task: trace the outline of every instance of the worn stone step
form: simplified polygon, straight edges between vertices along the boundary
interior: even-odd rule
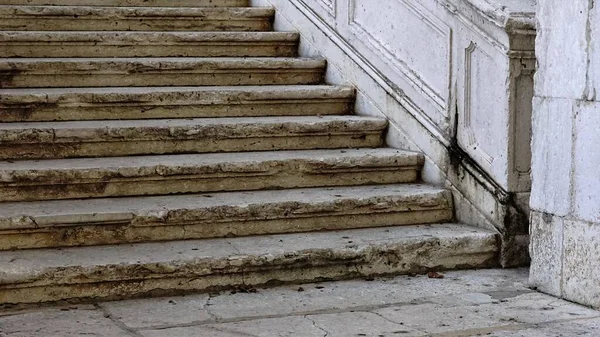
[[[35,202],[0,203],[0,250],[98,245],[155,241],[181,240],[285,233],[446,222],[452,220],[453,214],[451,193],[443,189],[426,185],[393,185],[302,189],[221,193],[151,197],[137,197]]]
[[[78,59],[68,58],[12,58],[0,59],[0,88],[51,87],[95,87],[118,86],[204,86],[257,85],[301,85],[318,84],[322,82],[327,61],[322,59],[298,58],[183,58],[82,58]]]
[[[352,112],[354,100],[354,89],[350,87],[319,85],[289,85],[285,86],[256,86],[208,87],[133,87],[101,88],[59,88],[37,89],[0,89],[0,122],[126,119],[221,117],[325,115],[344,115]]]
[[[68,6],[114,6],[137,7],[245,7],[249,5],[249,0],[0,0],[0,5],[45,5]]]
[[[72,299],[112,299],[156,295],[169,295],[194,291],[210,291],[239,287],[249,287],[285,283],[305,283],[317,281],[395,274],[420,273],[433,270],[482,268],[496,266],[497,243],[495,233],[477,228],[454,224],[388,227],[326,232],[180,241],[72,248],[11,251],[0,252],[0,264],[3,268],[0,278],[0,303],[30,303]]]
[[[268,31],[272,29],[272,21],[274,17],[274,10],[270,8],[251,7],[243,8],[200,8],[178,7],[115,7],[81,6],[12,6],[0,6],[0,30],[59,31]]]
[[[299,34],[291,32],[96,32],[0,31],[0,57],[135,57],[240,57],[244,56],[251,57],[289,57],[296,56]]]
[[[282,150],[378,147],[383,144],[383,133],[387,125],[387,119],[353,116],[309,116],[307,117],[263,117],[133,120],[19,123],[0,123],[0,159],[26,159],[118,156],[175,153],[201,153]]]
[[[0,161],[0,200],[5,201],[15,201],[69,199],[96,197],[151,195],[290,188],[402,183],[415,181],[424,159],[422,154],[394,149],[349,149],[345,150],[318,150],[199,154],[100,158],[66,159],[31,161]]]

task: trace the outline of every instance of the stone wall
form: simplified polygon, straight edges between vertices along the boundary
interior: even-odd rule
[[[496,230],[503,235],[501,263],[506,266],[528,263],[528,208],[530,185],[530,167],[531,101],[533,94],[535,19],[535,0],[254,0],[254,5],[269,5],[277,8],[276,30],[298,30],[302,35],[302,55],[323,55],[329,61],[328,82],[352,85],[358,89],[357,111],[361,114],[387,117],[391,126],[387,141],[389,145],[422,152],[428,157],[422,177],[427,182],[446,186],[454,191],[457,219],[462,222]]]
[[[600,4],[592,0],[538,0],[539,35],[537,41],[539,68],[535,81],[535,91],[533,125],[533,183],[531,203],[532,263],[530,280],[532,285],[545,292],[584,304],[600,307],[600,98],[596,95],[600,87]]]

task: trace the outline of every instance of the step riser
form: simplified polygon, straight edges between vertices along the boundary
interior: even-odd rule
[[[0,88],[29,88],[52,87],[122,87],[133,86],[137,87],[158,86],[227,86],[250,85],[307,85],[323,83],[324,69],[319,69],[298,71],[282,69],[282,70],[233,72],[229,73],[215,73],[187,72],[176,73],[170,72],[161,74],[159,70],[153,74],[97,74],[93,73],[70,75],[29,75],[25,74],[13,75],[0,74]]]
[[[45,184],[25,185],[0,185],[0,201],[24,201],[70,199],[147,195],[164,195],[180,193],[197,193],[210,192],[313,187],[388,184],[416,182],[418,175],[418,167],[411,167],[387,168],[380,170],[366,170],[362,172],[340,172],[323,173],[313,167],[306,172],[301,172],[298,167],[291,167],[277,172],[257,173],[253,175],[245,174],[222,176],[215,174],[207,176],[181,176],[168,178],[156,177],[152,180],[148,179],[105,179],[101,181],[85,183],[75,182],[58,182]]]
[[[133,219],[134,223],[93,226],[88,225],[48,228],[40,230],[0,231],[0,250],[67,247],[72,246],[87,246],[177,240],[201,239],[273,234],[296,233],[329,230],[339,230],[420,224],[427,223],[433,224],[450,221],[453,215],[452,209],[432,210],[424,209],[394,213],[379,213],[320,217],[316,218],[289,218],[273,220],[257,220],[250,217],[234,222],[222,222],[208,223],[206,219],[190,217],[181,223],[145,223]]]
[[[24,104],[17,106],[0,105],[0,122],[68,121],[130,119],[198,118],[207,117],[249,117],[282,116],[349,115],[353,108],[353,100],[331,99],[326,102],[320,101],[298,101],[290,100],[286,102],[279,101],[269,102],[244,102],[233,104],[201,104],[195,105],[185,101],[175,102],[170,102],[110,103],[96,103],[30,104]]]
[[[92,43],[88,44],[73,44],[61,43],[49,45],[45,43],[33,44],[29,41],[19,45],[0,43],[0,57],[28,57],[32,58],[41,57],[295,57],[297,52],[297,44],[276,43],[270,44],[251,44],[241,45],[232,43],[220,45],[197,44],[193,45],[134,45],[100,45]]]
[[[121,141],[84,143],[80,142],[64,143],[4,144],[0,144],[0,160],[15,159],[39,159],[62,158],[91,157],[109,157],[133,155],[158,154],[231,152],[285,150],[333,149],[338,148],[359,148],[380,147],[383,143],[383,136],[381,132],[368,133],[352,133],[344,135],[318,134],[308,135],[254,138],[250,137],[239,139],[208,139],[188,140],[184,139],[153,141]]]
[[[141,19],[133,18],[129,19],[109,20],[104,19],[94,20],[55,19],[51,20],[12,19],[0,18],[2,20],[0,24],[0,30],[25,31],[25,30],[46,31],[268,31],[272,30],[272,24],[270,19],[256,20],[215,20],[195,18],[190,19],[186,18],[174,18],[173,20],[155,19]]]
[[[242,287],[295,283],[308,283],[326,280],[338,280],[350,278],[419,273],[433,270],[486,268],[496,266],[496,239],[494,235],[481,235],[477,237],[448,238],[424,237],[408,238],[401,243],[355,247],[351,243],[345,250],[318,249],[292,254],[281,253],[275,256],[242,256],[229,258],[225,260],[200,259],[193,263],[182,264],[178,262],[146,265],[140,264],[108,266],[104,267],[72,268],[49,273],[41,280],[32,279],[28,284],[0,286],[0,303],[33,303],[72,299],[120,299],[147,296],[182,294],[189,292],[210,291]]]
[[[54,5],[77,6],[112,6],[135,7],[171,7],[175,4],[176,7],[247,7],[249,4],[248,0],[162,0],[2,0],[2,4],[11,5]]]

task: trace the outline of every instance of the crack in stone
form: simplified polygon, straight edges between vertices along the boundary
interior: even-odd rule
[[[309,319],[309,315],[304,315],[303,317],[312,323],[313,327],[317,328],[318,329],[324,333],[326,334],[324,335],[322,336],[325,337],[329,336],[329,332],[323,328],[317,325],[316,321],[310,318]]]
[[[104,317],[109,320],[119,328],[127,333],[133,337],[143,337],[142,335],[133,329],[129,327],[124,323],[117,319],[113,317],[112,313],[110,311],[99,304],[93,304],[94,308],[103,314]]]

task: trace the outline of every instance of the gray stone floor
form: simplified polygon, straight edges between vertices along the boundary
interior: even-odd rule
[[[0,337],[96,336],[111,337],[123,336],[152,337],[273,337],[277,336],[310,337],[339,337],[366,336],[381,337],[404,336],[444,336],[543,337],[600,336],[600,312],[535,292],[526,287],[527,269],[448,272],[443,279],[431,279],[426,276],[402,277],[289,286],[270,289],[248,289],[244,291],[101,303],[96,304],[21,310],[7,309],[0,311]]]

